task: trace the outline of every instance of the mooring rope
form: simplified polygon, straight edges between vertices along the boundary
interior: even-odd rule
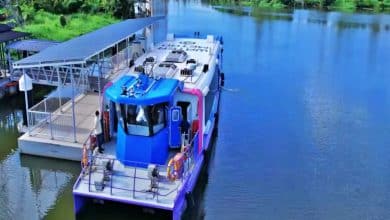
[[[239,92],[240,90],[236,88],[235,89],[229,88],[221,87],[223,91],[232,92]]]

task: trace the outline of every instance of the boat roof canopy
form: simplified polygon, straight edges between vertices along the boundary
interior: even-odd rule
[[[175,92],[183,87],[182,83],[175,79],[167,79],[163,78],[158,80],[149,79],[150,88],[143,90],[144,93],[139,95],[122,95],[124,86],[127,90],[135,84],[139,78],[132,76],[124,76],[116,82],[110,87],[106,90],[105,95],[112,101],[116,103],[137,105],[141,105],[143,106],[156,104],[171,101]],[[139,92],[136,88],[135,93]]]
[[[14,63],[14,68],[39,67],[39,66],[64,65],[78,64],[83,63],[90,58],[98,54],[120,42],[126,39],[136,32],[152,24],[158,20],[163,19],[163,15],[158,17],[154,17],[130,19],[107,26],[97,30],[72,39],[51,47],[49,47],[38,53],[18,61]]]

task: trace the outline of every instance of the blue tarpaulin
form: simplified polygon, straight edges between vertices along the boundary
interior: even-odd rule
[[[126,39],[134,33],[142,29],[147,26],[152,24],[158,20],[165,18],[162,16],[159,17],[152,17],[146,18],[130,19],[104,27],[95,31],[86,34],[72,39],[70,40],[48,48],[39,53],[18,61],[14,63],[14,68],[22,68],[28,66],[30,67],[36,65],[54,65],[52,64],[63,65],[74,63],[81,63],[105,50]]]

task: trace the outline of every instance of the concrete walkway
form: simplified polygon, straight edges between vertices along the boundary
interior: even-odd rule
[[[76,143],[74,140],[73,125],[71,101],[65,104],[62,108],[57,110],[52,113],[52,123],[41,123],[30,131],[30,134],[26,133],[18,139],[20,149],[22,153],[48,157],[52,157],[80,161],[82,147],[88,138],[94,126],[94,112],[99,109],[99,97],[98,93],[89,93],[85,95],[78,96],[75,101],[76,136]]]

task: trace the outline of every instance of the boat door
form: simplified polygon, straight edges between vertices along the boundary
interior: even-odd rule
[[[169,108],[169,146],[172,148],[180,148],[181,140],[181,136],[180,127],[182,119],[181,112],[181,107],[176,106]]]

